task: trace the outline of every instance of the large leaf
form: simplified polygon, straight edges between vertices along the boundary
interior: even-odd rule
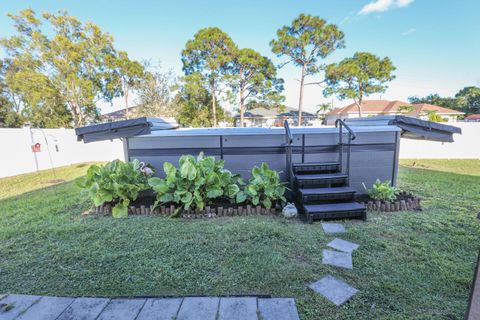
[[[219,197],[223,195],[223,193],[222,189],[218,188],[213,188],[207,191],[207,197],[211,199],[213,199]]]
[[[235,197],[235,196],[240,190],[239,186],[235,184],[231,184],[227,186],[227,195],[231,198]]]
[[[175,175],[177,169],[176,169],[174,165],[169,162],[164,162],[163,167],[164,171],[166,175],[166,176],[170,176]]]
[[[245,194],[246,193],[241,191],[236,194],[236,203],[238,204],[242,203],[247,199],[247,195]]]
[[[194,164],[188,161],[186,161],[181,165],[180,170],[180,174],[182,178],[185,178],[192,181],[193,180],[194,180],[197,175],[197,170]]]
[[[268,198],[265,198],[262,202],[262,203],[266,209],[267,208],[270,209],[272,205],[272,203],[270,199],[271,198],[266,197]]]
[[[138,160],[126,163],[119,160],[115,160],[103,166],[92,165],[88,170],[86,176],[78,181],[78,185],[83,188],[88,190],[88,194],[96,206],[111,202],[122,203],[128,207],[128,202],[135,200],[138,196],[139,191],[144,190],[148,188],[147,177],[144,173],[140,171],[141,165]],[[128,214],[128,208],[127,211],[122,209],[122,204],[115,211],[117,216],[121,215]],[[154,180],[153,182],[159,182]]]
[[[119,204],[121,203],[118,204],[112,208],[112,216],[116,218],[120,218],[127,217],[128,215],[128,206],[123,204]]]

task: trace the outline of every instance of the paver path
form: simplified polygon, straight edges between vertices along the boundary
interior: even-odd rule
[[[309,288],[323,296],[337,306],[341,305],[347,301],[359,291],[341,280],[329,275],[307,286],[310,287]],[[339,251],[324,249],[322,252],[322,263],[325,264],[349,269],[353,269],[352,254],[353,251],[358,249],[359,245],[355,243],[338,238],[337,237],[326,245]],[[343,225],[338,223],[322,223],[322,227],[325,233],[345,233],[346,231]]]
[[[288,298],[225,297],[196,297],[174,298],[143,298],[121,299],[47,297],[27,295],[0,295],[0,320],[11,320],[15,319],[30,320],[85,320],[104,319],[127,320],[169,320],[173,319],[180,320],[260,320],[299,320],[299,318],[294,299]]]

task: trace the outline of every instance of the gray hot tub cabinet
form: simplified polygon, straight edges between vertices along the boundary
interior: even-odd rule
[[[157,169],[157,176],[163,176],[163,163],[167,161],[177,164],[180,156],[184,154],[196,155],[201,152],[225,160],[225,167],[235,173],[241,174],[244,178],[248,178],[252,167],[266,161],[271,168],[280,172],[282,179],[286,180],[286,163],[285,132],[284,128],[217,128],[177,129],[161,119],[142,118],[112,123],[103,124],[76,129],[78,138],[86,142],[119,138],[123,138],[126,160],[138,159],[151,164]],[[453,141],[452,133],[460,133],[458,128],[407,117],[393,116],[352,119],[347,120],[346,124],[355,132],[356,138],[351,145],[350,176],[350,185],[359,193],[365,193],[362,183],[369,187],[378,179],[396,182],[398,166],[398,153],[401,136],[440,141]],[[295,127],[290,129],[293,136],[292,163],[338,162],[339,158],[339,129],[334,127]],[[347,134],[345,129],[343,142],[347,141]],[[346,156],[343,156],[343,166],[346,166]]]

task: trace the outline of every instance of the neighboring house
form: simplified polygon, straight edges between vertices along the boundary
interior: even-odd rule
[[[244,127],[282,127],[284,120],[288,120],[291,125],[296,126],[298,125],[298,110],[291,108],[287,107],[284,112],[280,112],[276,109],[270,109],[259,107],[260,108],[255,108],[245,112],[244,115]],[[315,125],[318,119],[317,115],[310,113],[306,112],[302,112],[302,125],[308,126]],[[240,115],[235,115],[235,126],[240,128]]]
[[[122,108],[122,109],[108,113],[101,115],[101,118],[102,122],[109,122],[122,120],[126,120],[126,112],[125,108]],[[134,117],[136,111],[138,107],[139,106],[134,106],[129,108],[129,113],[130,117]]]
[[[397,100],[393,101],[383,100],[367,100],[362,102],[362,117],[367,117],[381,115],[405,115],[427,120],[429,112],[435,112],[448,122],[455,122],[459,116],[465,115],[464,113],[459,111],[425,103],[413,104]],[[357,104],[353,103],[344,107],[331,110],[326,116],[326,121],[327,125],[333,125],[336,119],[354,118],[358,118],[358,109]]]
[[[465,121],[470,122],[480,122],[480,114],[474,114],[470,115],[466,117],[465,116]]]

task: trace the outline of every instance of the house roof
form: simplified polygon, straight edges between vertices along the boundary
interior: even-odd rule
[[[287,107],[284,112],[279,112],[276,108],[269,109],[262,107],[258,107],[245,112],[244,115],[245,118],[268,118],[287,117],[291,117],[298,116],[298,111],[299,110]],[[314,114],[302,111],[302,116],[307,117],[314,117]],[[234,117],[239,118],[239,114]]]
[[[459,111],[425,103],[417,104],[410,104],[410,103],[398,100],[391,101],[385,100],[366,100],[362,102],[362,112],[372,114],[394,114],[401,113],[400,108],[405,106],[409,106],[413,107],[413,111],[408,113],[404,112],[404,113],[412,115],[417,115],[423,112],[430,111],[435,111],[439,114],[456,114],[460,115],[465,113]],[[327,115],[330,115],[357,113],[358,109],[356,104],[353,103],[344,107],[331,110]]]
[[[125,119],[126,117],[126,112],[125,108],[124,108],[111,112],[103,114],[100,116],[104,119],[108,119],[110,118],[117,119]],[[133,107],[129,107],[129,113],[133,114],[137,109],[140,106],[131,106]]]
[[[480,114],[472,114],[468,116],[464,119],[469,120],[480,120]]]

